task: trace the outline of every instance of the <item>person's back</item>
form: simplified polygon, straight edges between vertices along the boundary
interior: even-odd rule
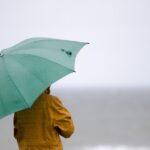
[[[63,105],[57,97],[50,95],[45,92],[35,101],[35,102],[31,108],[17,112],[15,113],[14,118],[14,127],[15,125],[14,131],[14,135],[17,140],[19,147],[20,150],[62,150],[62,144],[59,135],[61,135],[64,137],[70,137],[74,130],[74,126],[69,112]]]

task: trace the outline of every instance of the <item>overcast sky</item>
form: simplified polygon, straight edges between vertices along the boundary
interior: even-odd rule
[[[71,74],[57,82],[54,86],[129,86],[150,86],[150,0],[26,0],[22,1],[18,0],[0,0],[0,50],[11,46],[27,38],[36,37],[47,37],[88,42],[90,42],[90,45],[85,46],[81,51],[77,57],[75,67],[76,73]]]

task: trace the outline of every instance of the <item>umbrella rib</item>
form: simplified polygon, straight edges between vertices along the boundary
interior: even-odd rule
[[[21,92],[17,87],[17,86],[13,80],[12,79],[7,68],[8,67],[5,67],[7,73],[10,80],[14,85],[19,93],[20,93],[21,96],[22,94],[23,99],[27,105],[28,106],[30,107],[29,103],[26,101],[25,100],[25,99]],[[6,66],[5,58],[4,60],[3,58],[4,65]]]
[[[30,71],[21,63],[17,60],[14,61],[16,61],[28,72],[31,74],[42,83],[43,83],[43,81]]]
[[[43,57],[37,55],[29,54],[8,54],[11,55],[30,55],[31,56],[40,58],[51,62],[61,66],[65,68],[70,70],[70,71],[74,72],[76,71],[72,69],[65,66],[54,61],[52,61]]]

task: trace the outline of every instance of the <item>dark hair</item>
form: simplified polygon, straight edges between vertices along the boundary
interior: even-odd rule
[[[49,87],[45,90],[46,94],[50,94],[50,87]]]

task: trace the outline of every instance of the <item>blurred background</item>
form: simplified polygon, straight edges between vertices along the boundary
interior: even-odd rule
[[[27,38],[36,37],[46,37],[87,42],[91,43],[81,50],[77,57],[75,67],[76,73],[73,73],[54,83],[51,88],[52,94],[61,98],[64,104],[70,111],[75,122],[76,130],[71,139],[63,139],[64,150],[150,150],[150,73],[150,4],[150,0],[60,0],[30,0],[23,1],[15,0],[11,1],[5,0],[0,0],[0,49],[5,49]],[[18,150],[17,145],[13,135],[13,115],[0,120],[0,149],[9,150]]]

